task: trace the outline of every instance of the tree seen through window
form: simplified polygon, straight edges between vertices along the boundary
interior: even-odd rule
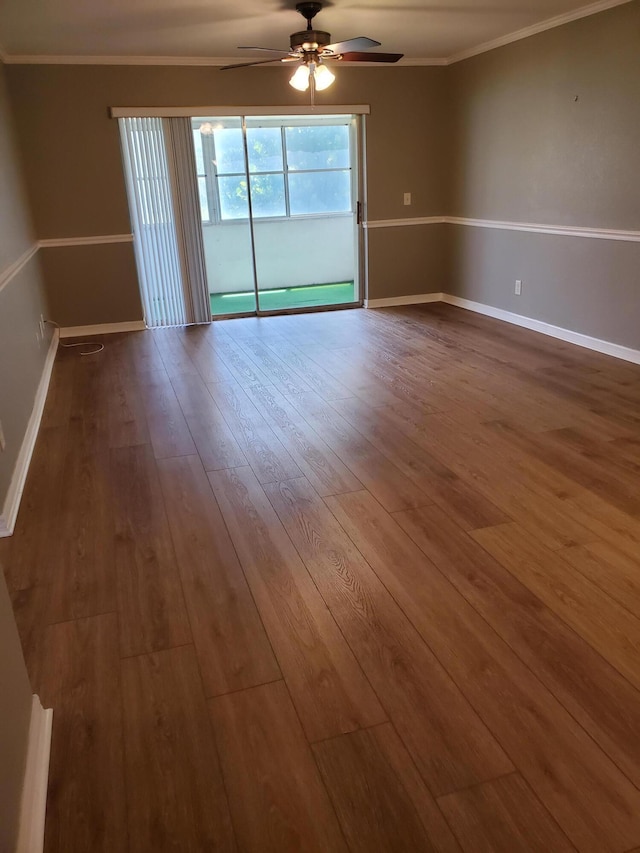
[[[345,124],[288,126],[284,123],[278,126],[247,126],[247,154],[253,218],[264,218],[351,212],[352,208],[349,126]],[[201,205],[202,220],[206,222],[248,219],[248,193],[242,128],[209,125],[211,132],[200,133],[201,121],[195,119],[193,130]]]

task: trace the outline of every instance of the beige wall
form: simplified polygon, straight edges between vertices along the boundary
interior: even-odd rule
[[[0,415],[7,443],[6,450],[0,454],[0,512],[4,501],[32,407],[46,352],[47,344],[34,340],[40,312],[44,311],[37,255],[0,290]],[[16,838],[31,709],[31,692],[4,578],[0,575],[0,850],[13,851]],[[3,67],[0,62],[0,274],[13,264],[34,242],[20,178],[20,165],[14,144],[11,115],[8,106]]]
[[[436,224],[425,226],[408,226],[388,227],[368,230],[369,298],[373,300],[399,296],[441,292],[446,291],[449,274],[449,237],[447,225]]]
[[[108,117],[109,106],[153,106],[170,105],[199,106],[299,104],[307,98],[287,85],[290,69],[262,68],[223,72],[216,68],[67,66],[10,66],[10,84],[39,238],[91,236],[128,233],[130,227],[120,153],[117,123]],[[368,203],[370,219],[436,215],[442,211],[446,195],[446,170],[441,166],[448,150],[444,119],[447,114],[443,68],[345,68],[340,68],[333,88],[318,98],[321,104],[371,104],[371,115],[367,121]],[[74,248],[54,259],[57,248],[47,252],[46,265],[55,265],[56,281],[51,285],[57,320],[64,325],[94,323],[108,302],[112,321],[139,319],[142,311],[129,292],[136,287],[128,273],[113,284],[103,276],[87,281],[87,265],[74,261]],[[371,268],[371,288],[392,296],[403,282]],[[412,191],[413,207],[403,207],[403,192]],[[405,239],[415,242],[415,252],[420,248],[420,236],[414,232]],[[119,251],[114,247],[103,251],[103,256]],[[379,235],[370,238],[373,246]]]
[[[371,103],[371,115],[367,123],[368,219],[373,220],[448,215],[493,220],[631,230],[640,230],[640,172],[636,150],[640,132],[640,0],[627,4],[514,43],[447,68],[340,68],[335,86],[321,97],[321,103]],[[39,237],[73,237],[123,233],[130,231],[116,123],[108,117],[108,106],[299,104],[302,98],[287,85],[288,68],[258,68],[223,73],[216,68],[11,66],[8,72]],[[572,237],[556,238],[454,226],[426,226],[369,230],[369,297],[373,299],[442,290],[630,346],[640,346],[630,315],[638,299],[638,245]],[[96,249],[49,249],[44,257],[48,286],[58,321],[65,325],[140,319],[141,312],[130,248],[115,245]],[[523,297],[513,300],[514,279],[523,279]],[[401,204],[404,191],[414,194],[411,208]]]
[[[43,342],[36,339],[41,313],[48,314],[44,298],[38,253],[25,266],[0,289],[0,416],[6,441],[6,450],[0,453],[0,514],[2,509],[31,412],[48,347],[48,336]],[[0,275],[4,272],[34,245],[34,237],[21,179],[21,165],[14,139],[12,118],[7,95],[4,66],[0,62]]]
[[[46,248],[40,250],[42,267],[46,283],[49,308],[52,318],[61,326],[74,326],[93,325],[143,319],[133,247],[131,242]]]
[[[638,0],[462,62],[450,68],[454,156],[448,214],[461,217],[605,229],[640,231],[640,5]],[[640,348],[640,244],[455,226],[452,238],[451,271],[452,289],[455,294],[633,348]],[[522,297],[514,296],[515,279],[523,279]]]

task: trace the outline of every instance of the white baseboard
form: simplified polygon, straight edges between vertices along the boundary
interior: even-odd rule
[[[58,331],[54,330],[36,394],[33,408],[15,466],[0,518],[0,537],[10,536],[13,532],[27,475],[32,455],[35,445],[46,400],[48,389],[58,344]]]
[[[64,327],[60,329],[60,337],[63,338],[108,334],[120,332],[142,331],[147,328],[143,320],[114,323],[93,325],[69,327]]]
[[[627,361],[640,364],[640,350],[634,349],[583,334],[488,305],[447,294],[442,294],[442,301],[469,310],[513,324],[589,349]]]
[[[364,299],[364,308],[388,307],[417,304],[442,301],[443,293],[427,293],[414,295],[375,299]]]
[[[45,819],[52,729],[53,710],[43,708],[37,695],[33,695],[33,699],[29,735],[27,757],[23,787],[17,847],[15,853],[42,853],[44,846]]]

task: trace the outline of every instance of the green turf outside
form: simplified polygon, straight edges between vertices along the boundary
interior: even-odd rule
[[[260,291],[260,309],[266,311],[271,311],[353,303],[355,299],[354,281],[338,283],[293,287]],[[223,293],[210,295],[211,312],[213,316],[252,312],[256,309],[254,292],[249,292],[227,294]]]

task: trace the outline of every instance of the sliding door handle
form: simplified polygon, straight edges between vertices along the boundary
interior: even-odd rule
[[[362,224],[362,202],[358,201],[357,200],[356,207],[356,212],[357,220],[356,220],[358,225]]]

